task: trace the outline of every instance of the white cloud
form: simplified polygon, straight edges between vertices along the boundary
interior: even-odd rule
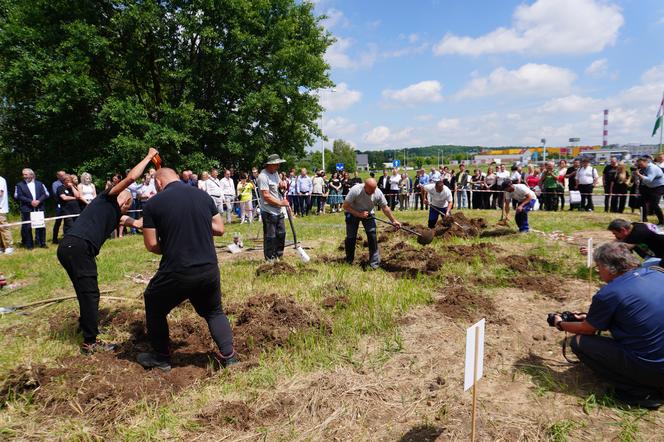
[[[384,51],[381,55],[386,58],[396,58],[404,56],[420,54],[424,52],[429,48],[430,44],[428,43],[423,43],[421,44],[412,46],[408,46],[398,49],[390,51]]]
[[[624,20],[619,8],[615,5],[593,0],[538,0],[531,5],[525,4],[518,6],[513,15],[513,26],[509,28],[501,27],[485,35],[478,37],[457,36],[452,34],[445,35],[434,47],[434,54],[439,55],[451,54],[472,55],[493,54],[519,52],[538,54],[578,54],[599,52],[607,46],[614,44]]]
[[[361,99],[361,92],[356,90],[350,89],[346,83],[339,83],[335,88],[320,90],[318,94],[320,98],[321,106],[327,110],[325,111],[337,111],[344,110],[356,103]]]
[[[591,76],[596,77],[600,77],[606,74],[608,67],[608,63],[607,59],[599,59],[592,62],[585,70],[585,74]]]
[[[515,70],[509,70],[503,67],[497,68],[486,77],[477,77],[472,79],[461,91],[456,94],[456,98],[477,97],[507,93],[522,95],[549,95],[567,92],[570,88],[577,75],[567,69],[544,64],[537,64],[529,63]]]
[[[571,95],[563,97],[556,98],[548,101],[538,108],[539,112],[552,114],[561,113],[591,112],[603,106],[602,101],[594,98],[575,95]]]
[[[323,133],[331,139],[340,139],[338,138],[346,139],[355,135],[357,131],[357,125],[346,118],[342,117],[335,117],[328,119],[323,119]]]
[[[329,8],[325,13],[326,18],[321,22],[323,26],[327,29],[331,29],[337,26],[348,27],[350,24],[349,20],[347,19],[342,11],[333,8]]]
[[[379,126],[374,128],[368,132],[363,136],[363,141],[370,145],[379,145],[387,141],[390,136],[391,132],[389,128],[385,126]]]
[[[442,88],[441,84],[437,81],[433,80],[428,80],[407,86],[406,88],[398,90],[387,89],[382,92],[382,96],[386,99],[409,105],[428,102],[437,102],[442,100],[441,92]]]
[[[445,118],[440,120],[437,124],[437,128],[445,131],[447,130],[451,130],[458,129],[460,126],[460,120],[457,118],[445,119]]]
[[[348,52],[354,44],[353,40],[348,38],[338,37],[336,41],[328,48],[325,54],[325,61],[334,69],[358,69],[369,68],[375,63],[377,56],[377,49],[373,46],[369,46],[367,51],[362,52],[356,57],[351,57]]]

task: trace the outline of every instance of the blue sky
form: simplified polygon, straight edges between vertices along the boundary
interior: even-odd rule
[[[653,143],[659,140],[650,136],[664,88],[664,2],[657,0],[532,0],[525,1],[433,0],[398,1],[317,0],[315,12],[329,16],[322,24],[338,39],[326,54],[336,88],[321,92],[321,101],[325,109],[322,126],[329,139],[343,138],[361,150],[441,144],[486,145],[536,145],[544,137],[549,145],[567,145],[569,137],[580,137],[583,145],[602,144],[603,109],[609,109],[609,143]]]

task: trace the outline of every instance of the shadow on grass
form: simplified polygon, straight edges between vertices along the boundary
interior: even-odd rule
[[[597,394],[605,390],[605,384],[592,373],[593,372],[582,364],[569,364],[553,362],[531,352],[526,356],[519,359],[514,365],[515,370],[529,376],[535,385],[535,393],[542,396],[548,392],[564,393],[578,396],[584,399],[590,394]],[[555,366],[562,367],[558,370],[551,368]]]
[[[420,425],[412,428],[399,439],[399,442],[431,442],[436,441],[439,436],[444,432],[444,428],[424,424],[426,425]]]

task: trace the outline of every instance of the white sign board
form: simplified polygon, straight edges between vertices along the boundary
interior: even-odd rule
[[[30,217],[31,227],[32,229],[43,228],[45,227],[45,221],[44,212],[42,211],[32,211],[34,212],[30,212]]]
[[[475,382],[483,376],[484,339],[485,329],[485,319],[483,319],[467,329],[466,340],[465,368],[464,392],[473,386]]]
[[[589,237],[587,244],[587,267],[590,268],[593,266],[593,239]]]

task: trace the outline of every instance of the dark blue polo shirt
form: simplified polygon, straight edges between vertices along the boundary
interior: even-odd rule
[[[642,362],[652,364],[660,364],[664,370],[664,273],[648,268],[637,268],[616,278],[594,294],[586,320],[594,327],[602,331],[609,330],[615,340],[621,344],[629,353]]]

